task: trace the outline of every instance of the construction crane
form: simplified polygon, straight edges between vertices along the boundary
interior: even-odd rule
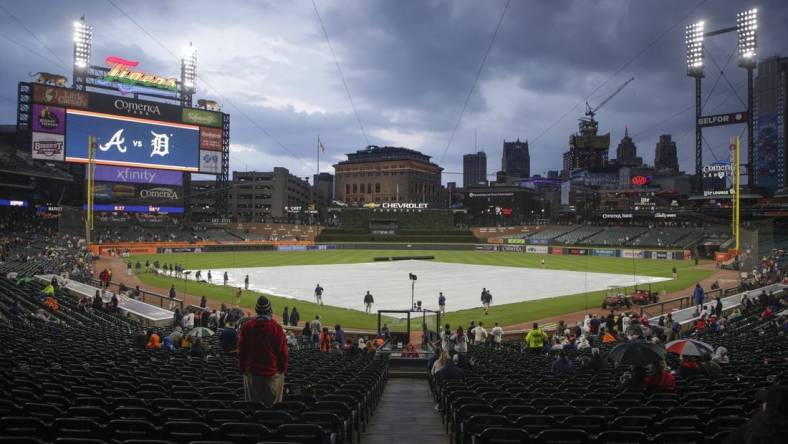
[[[599,104],[593,108],[586,101],[586,108],[585,117],[578,119],[580,122],[580,133],[584,135],[596,135],[598,127],[598,123],[594,118],[597,111],[605,105],[620,92],[630,83],[636,79],[632,77],[618,87],[614,92],[607,97]]]

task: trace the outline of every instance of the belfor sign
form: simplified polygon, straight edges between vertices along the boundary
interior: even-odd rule
[[[745,110],[744,112],[740,112],[706,116],[702,116],[697,119],[697,125],[701,127],[705,127],[720,126],[734,124],[747,123],[749,120],[749,115]]]

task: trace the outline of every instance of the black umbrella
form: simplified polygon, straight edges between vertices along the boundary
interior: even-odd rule
[[[608,353],[608,358],[613,361],[618,365],[628,365],[643,366],[658,362],[664,359],[666,353],[664,348],[651,342],[642,340],[630,341],[618,344]]]

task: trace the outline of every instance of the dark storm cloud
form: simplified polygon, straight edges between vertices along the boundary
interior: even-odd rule
[[[461,155],[474,149],[474,129],[478,135],[479,147],[488,151],[490,173],[498,169],[502,139],[530,139],[534,173],[559,168],[561,155],[585,108],[581,101],[620,67],[645,50],[641,55],[588,99],[593,107],[632,75],[637,79],[600,111],[600,130],[611,132],[611,158],[627,124],[644,159],[651,161],[658,134],[672,133],[679,142],[679,154],[685,169],[692,165],[692,111],[676,114],[693,103],[693,82],[685,76],[683,26],[704,18],[711,29],[734,25],[736,12],[757,6],[761,9],[760,56],[788,51],[788,7],[780,0],[758,1],[708,0],[650,47],[648,46],[702,0],[595,1],[512,1],[451,147],[442,155],[505,1],[317,1],[326,27],[371,142],[410,146],[440,159],[447,172],[461,171]],[[224,110],[232,115],[233,168],[268,169],[280,164],[303,176],[315,170],[315,141],[318,134],[330,150],[321,159],[322,169],[365,144],[310,2],[198,2],[116,3],[173,52],[192,39],[199,50],[199,97],[225,98]],[[84,13],[96,30],[93,63],[110,53],[140,59],[148,70],[168,74],[178,71],[174,58],[108,2],[73,1],[56,3],[41,1],[2,3],[69,65],[71,57],[70,22]],[[34,71],[71,72],[0,10],[0,34],[30,48],[25,50],[0,37],[3,60],[0,76],[0,122],[14,122],[16,85]],[[742,107],[722,80],[707,105],[708,112],[734,111]],[[723,65],[735,46],[735,37],[728,36],[708,42],[711,53]],[[743,98],[743,75],[734,57],[726,71]],[[729,132],[709,131],[709,141],[722,154]],[[706,92],[716,79],[717,68],[707,59]],[[543,132],[565,113],[566,117],[547,132]],[[460,181],[461,177],[447,173],[446,179]],[[273,136],[276,142],[259,130],[260,126]]]

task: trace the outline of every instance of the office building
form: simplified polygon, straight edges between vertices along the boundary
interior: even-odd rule
[[[655,169],[659,171],[664,170],[678,173],[679,169],[677,153],[677,147],[675,142],[671,140],[671,135],[666,134],[664,135],[660,135],[655,150]]]
[[[503,148],[501,169],[509,180],[517,180],[530,177],[530,157],[528,141],[521,142],[518,137],[517,141],[509,142],[504,141]]]
[[[430,157],[415,150],[399,147],[389,147],[369,146],[363,149],[347,155],[348,159],[334,165],[336,182],[335,193],[336,199],[352,206],[362,206],[366,203],[400,202],[405,203],[425,203],[435,205],[445,201],[441,195],[441,173],[443,169],[430,161]]]
[[[758,64],[754,98],[755,150],[753,154],[754,162],[754,181],[756,185],[767,189],[773,193],[786,188],[786,174],[788,170],[788,158],[785,151],[786,127],[786,104],[788,100],[788,57],[775,57],[766,58]]]
[[[474,154],[467,154],[463,156],[463,187],[475,186],[481,184],[486,183],[487,160],[485,152],[480,151]]]

